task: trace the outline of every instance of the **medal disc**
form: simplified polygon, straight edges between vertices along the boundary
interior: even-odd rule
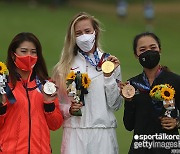
[[[114,69],[114,63],[110,61],[105,61],[102,65],[101,67],[103,72],[106,73],[111,73]]]
[[[135,89],[132,85],[128,84],[127,85],[123,87],[122,91],[122,95],[126,98],[132,98],[135,94]]]
[[[49,95],[50,95],[56,92],[56,87],[54,83],[52,82],[47,81],[44,85],[44,89],[43,89],[46,94]]]

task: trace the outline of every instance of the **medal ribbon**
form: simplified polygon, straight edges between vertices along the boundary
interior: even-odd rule
[[[105,62],[110,55],[109,53],[102,53],[104,54],[100,57],[102,58],[100,59],[97,51],[96,49],[94,53],[93,53],[96,63],[95,65],[93,61],[91,60],[93,59],[90,59],[88,55],[87,55],[82,51],[80,49],[80,52],[85,58],[92,66],[96,67],[97,72],[98,71],[101,71],[101,66],[104,62],[104,60]]]
[[[96,64],[95,65],[91,58],[89,58],[89,56],[84,53],[84,52],[80,50],[79,52],[80,52],[91,65],[96,67],[98,64],[100,60],[97,50],[95,50],[93,54],[95,59]]]
[[[143,77],[143,81],[146,83],[144,84],[132,81],[132,84],[136,85],[137,87],[140,91],[144,91],[149,92],[151,90],[151,86],[150,85],[147,77],[145,73],[145,72],[142,73]],[[162,71],[161,68],[159,68],[156,75],[155,79],[160,75]]]
[[[12,91],[7,83],[6,84],[5,91],[8,99],[11,104],[14,104],[16,101],[16,99],[13,94]]]
[[[109,53],[103,53],[103,54],[97,66],[96,65],[96,70],[99,71],[101,71],[101,67],[102,65],[107,59],[110,55]]]
[[[16,98],[14,96],[14,94],[13,94],[11,89],[8,84],[9,81],[7,80],[9,80],[7,75],[6,78],[7,82],[5,83],[5,87],[3,87],[5,92],[6,92],[6,95],[10,103],[13,104],[16,102]]]
[[[17,76],[19,80],[23,83],[23,87],[30,91],[31,91],[37,88],[41,91],[42,91],[42,86],[43,82],[42,84],[41,82],[37,75],[35,77],[36,86],[31,88],[29,88],[27,87],[27,83],[25,83],[22,79],[20,74],[18,73],[16,73]],[[45,79],[44,83],[45,81],[46,81]],[[30,81],[30,80],[29,79],[29,81]]]
[[[132,84],[136,85],[139,90],[139,91],[144,92],[148,92],[148,94],[151,89],[151,86],[150,85],[147,77],[144,71],[143,73],[143,82],[144,80],[145,84],[138,83],[136,82],[132,82]],[[161,111],[163,107],[163,105],[161,101],[157,101],[152,99],[152,103],[155,110],[155,112],[153,114],[154,116],[159,117],[161,113]],[[160,75],[162,71],[161,68],[159,68],[156,75],[156,78]]]

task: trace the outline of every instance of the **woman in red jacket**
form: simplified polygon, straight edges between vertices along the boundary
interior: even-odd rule
[[[59,105],[57,97],[56,92],[50,95],[45,94],[42,89],[44,84],[49,78],[44,59],[42,55],[42,50],[41,45],[39,41],[36,36],[31,33],[20,33],[16,35],[10,44],[8,49],[7,62],[7,67],[9,71],[9,82],[5,89],[6,93],[3,97],[2,101],[0,105],[0,153],[36,154],[47,154],[51,153],[50,140],[50,130],[54,130],[59,129],[63,121],[62,116],[60,112]]]

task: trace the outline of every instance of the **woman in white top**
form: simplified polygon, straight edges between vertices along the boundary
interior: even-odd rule
[[[99,22],[92,16],[84,12],[82,12],[75,16],[71,22],[66,35],[65,40],[64,46],[60,60],[56,65],[53,72],[53,77],[59,87],[59,93],[60,99],[63,99],[62,103],[60,104],[62,112],[64,116],[63,133],[63,138],[61,148],[61,154],[118,154],[118,146],[115,129],[117,127],[117,123],[116,119],[114,115],[114,111],[116,111],[120,108],[122,100],[119,92],[119,88],[116,83],[121,80],[121,76],[120,63],[118,59],[114,56],[106,54],[103,54],[99,44],[99,39],[100,29]],[[68,74],[72,70],[75,72],[79,71],[82,73],[87,73],[91,81],[90,85],[87,89],[88,93],[84,95],[84,106],[81,102],[80,104],[75,103],[75,100],[71,98],[63,90],[66,86],[66,78]],[[99,66],[102,60],[106,60],[105,59],[114,63],[114,70],[110,73],[104,73],[98,68],[97,70],[97,65]],[[73,116],[73,112],[77,111],[81,108],[82,116]],[[103,59],[102,56],[106,57]]]

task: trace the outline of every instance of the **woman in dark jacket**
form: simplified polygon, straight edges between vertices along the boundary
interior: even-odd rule
[[[176,152],[180,151],[178,130],[179,118],[178,112],[180,108],[180,76],[176,74],[171,72],[165,67],[160,65],[160,60],[161,46],[159,38],[155,34],[146,32],[138,35],[135,37],[133,46],[135,55],[139,61],[143,68],[143,72],[140,74],[130,79],[129,78],[129,82],[135,89],[135,94],[133,98],[129,99],[125,98],[125,102],[124,115],[123,119],[125,127],[128,131],[134,130],[134,134],[130,149],[128,154],[167,154]],[[165,112],[166,110],[163,105],[163,101],[154,100],[150,95],[150,91],[152,90],[155,85],[159,85],[161,84],[168,84],[174,88],[175,92],[174,98],[175,102],[175,109],[171,111],[170,117],[165,116]],[[126,84],[122,84],[121,86],[122,90]]]

